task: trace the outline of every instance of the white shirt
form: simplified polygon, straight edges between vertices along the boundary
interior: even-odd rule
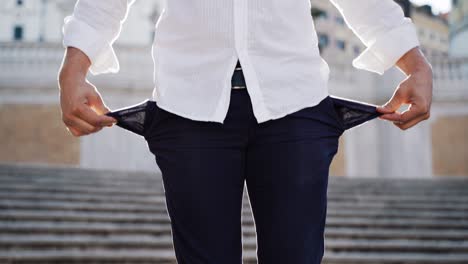
[[[154,86],[152,97],[162,109],[193,120],[223,122],[229,107],[231,88],[231,78],[238,58],[242,66],[255,117],[258,123],[279,118],[303,108],[316,105],[328,95],[329,66],[319,55],[318,40],[310,10],[311,6],[309,0],[169,0],[157,23],[152,51],[154,66]],[[392,0],[329,0],[338,8],[346,23],[367,47],[352,63],[353,67],[382,74],[410,49],[419,45],[415,27],[411,19],[404,16],[402,8]],[[77,0],[73,14],[65,18],[63,45],[79,48],[89,57],[92,63],[90,70],[93,75],[109,72],[119,72],[119,63],[112,46],[120,33],[121,27],[134,0]]]

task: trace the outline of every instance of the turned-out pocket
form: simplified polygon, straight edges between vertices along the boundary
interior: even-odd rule
[[[146,132],[152,121],[156,117],[154,112],[157,108],[157,105],[155,101],[147,99],[139,103],[114,110],[105,114],[116,119],[117,121],[116,125],[120,127],[130,131],[136,134],[144,137]]]
[[[375,105],[339,97],[330,95],[329,98],[331,101],[336,114],[336,117],[341,124],[343,128],[343,130],[347,130],[353,127],[355,127],[380,116],[383,114],[377,111],[377,106]]]

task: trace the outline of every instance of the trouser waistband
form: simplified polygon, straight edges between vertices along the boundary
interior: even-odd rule
[[[232,89],[245,89],[246,87],[246,85],[242,69],[239,61],[237,61],[237,64],[232,77],[231,81],[231,85]]]

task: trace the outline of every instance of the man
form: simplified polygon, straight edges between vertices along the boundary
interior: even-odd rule
[[[155,66],[153,98],[157,105],[148,109],[149,119],[144,135],[162,173],[176,256],[179,263],[241,263],[241,206],[244,180],[247,184],[256,227],[258,263],[320,263],[324,252],[323,238],[326,212],[326,197],[329,165],[337,150],[339,137],[345,130],[337,116],[328,93],[329,68],[318,52],[318,43],[308,0],[169,0],[156,26],[153,54]],[[395,64],[408,76],[396,89],[391,99],[378,109],[382,118],[405,130],[428,118],[432,96],[432,69],[420,50],[414,24],[392,0],[329,0],[339,9],[347,24],[367,47],[353,62],[354,67],[382,74]],[[67,49],[59,77],[60,95],[64,123],[74,136],[89,135],[117,121],[104,113],[110,112],[96,88],[85,79],[88,70],[95,74],[119,71],[119,64],[112,45],[118,36],[133,0],[78,0],[73,14],[64,20],[64,45]],[[241,72],[246,85],[233,85],[231,78],[236,70]],[[396,112],[402,104],[410,104],[410,108],[402,113]]]

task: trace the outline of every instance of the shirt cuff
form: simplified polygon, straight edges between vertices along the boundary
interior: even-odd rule
[[[405,18],[406,23],[400,26],[382,34],[357,57],[352,61],[352,65],[356,68],[374,72],[383,75],[385,71],[394,66],[399,59],[408,51],[413,48],[420,45],[414,25],[409,18]]]
[[[105,36],[105,34],[99,32],[95,29],[84,22],[77,19],[73,16],[65,16],[63,28],[63,41],[62,43],[63,47],[74,47],[79,49],[85,53],[91,61],[90,72],[94,75],[105,73],[117,73],[119,70],[119,62],[112,46],[109,41]]]

